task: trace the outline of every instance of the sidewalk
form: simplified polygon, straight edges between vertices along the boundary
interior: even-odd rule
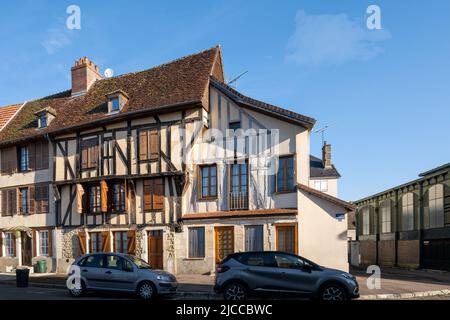
[[[450,272],[445,272],[418,270],[406,270],[400,269],[388,268],[381,270],[381,288],[373,290],[368,289],[367,284],[367,279],[370,275],[365,273],[365,270],[359,269],[354,269],[350,272],[355,275],[360,286],[361,299],[410,299],[440,295],[450,295]],[[214,277],[207,275],[178,275],[177,279],[179,283],[178,295],[180,298],[195,299],[219,299],[222,297],[213,292]],[[36,286],[50,288],[58,288],[65,289],[66,274],[30,274],[30,286]],[[0,274],[0,283],[4,283],[15,284],[15,274],[3,274]]]

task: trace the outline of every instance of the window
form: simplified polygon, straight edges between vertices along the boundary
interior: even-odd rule
[[[91,186],[89,189],[89,208],[91,213],[101,212],[101,189],[99,185],[95,185],[97,186]]]
[[[46,128],[47,126],[47,115],[48,114],[44,113],[40,115],[39,116],[39,125],[38,123],[39,128]]]
[[[80,265],[86,267],[98,268],[102,268],[104,265],[104,255],[91,255],[81,261]]]
[[[414,228],[414,194],[412,193],[408,193],[402,196],[402,226],[404,231],[411,230],[415,229]]]
[[[23,146],[19,148],[20,164],[20,166],[19,167],[21,172],[23,172],[29,170],[29,155],[28,148],[27,146]]]
[[[82,140],[81,143],[81,169],[92,169],[97,168],[98,158],[98,142],[97,138],[92,138],[90,139]]]
[[[115,255],[109,255],[107,256],[106,257],[106,268],[113,269],[121,270],[123,265],[123,258],[120,257]]]
[[[90,253],[93,253],[102,252],[102,240],[101,233],[99,232],[91,232],[93,233],[89,233],[90,237]]]
[[[239,121],[233,121],[235,122],[230,122],[229,125],[229,129],[234,130],[241,129],[241,122]]]
[[[305,263],[305,262],[298,257],[289,255],[275,253],[275,258],[277,265],[278,268],[299,269],[304,267]]]
[[[200,182],[201,198],[213,198],[217,197],[217,169],[216,165],[210,165],[208,166],[201,166],[200,169],[200,175],[201,173]]]
[[[49,231],[47,230],[43,230],[45,231],[39,231],[39,251],[41,256],[49,256]]]
[[[48,195],[49,186],[47,185],[36,185],[34,189],[34,197],[35,199],[34,204],[36,213],[42,213],[44,214],[49,212]]]
[[[151,130],[145,130],[139,132],[139,161],[153,161],[159,159],[160,142],[158,130],[153,129]]]
[[[48,168],[49,157],[48,150],[48,142],[44,141],[39,141],[34,144],[27,147],[30,149],[30,169],[35,170],[49,169]]]
[[[362,214],[362,228],[363,226],[362,234],[365,235],[369,235],[370,233],[370,209],[371,208],[367,207],[363,209]]]
[[[326,180],[315,180],[314,183],[314,188],[319,191],[323,192],[327,192],[328,190],[328,181]]]
[[[154,179],[148,179],[144,180],[144,195],[143,199],[144,203],[144,211],[155,210],[162,210],[164,206],[164,180],[161,178]]]
[[[29,189],[27,188],[20,188],[19,191],[19,197],[20,213],[23,214],[29,213]]]
[[[237,255],[236,258],[238,261],[244,264],[259,267],[277,267],[274,254],[272,253],[266,252],[262,252],[260,253],[246,253]]]
[[[380,207],[381,223],[381,232],[384,233],[390,233],[391,231],[391,200],[386,200],[381,203]]]
[[[127,252],[127,232],[125,231],[117,231],[119,232],[114,232],[114,252],[126,254]]]
[[[5,148],[1,150],[1,170],[2,174],[10,174],[16,171],[17,169],[17,152],[15,147],[11,147],[9,148]]]
[[[429,192],[428,198],[429,214],[429,228],[438,228],[444,226],[444,184],[437,184],[430,187]]]
[[[246,226],[245,229],[245,251],[263,251],[263,227],[262,225],[258,225],[256,226]]]
[[[116,111],[120,110],[120,107],[119,98],[117,97],[110,99],[111,107],[111,111]]]
[[[4,232],[5,240],[5,255],[9,257],[11,257],[15,256],[15,241],[14,236],[12,232],[6,232],[5,234]]]
[[[16,189],[11,189],[7,190],[2,190],[2,205],[1,203],[2,216],[11,216],[16,213],[17,213],[17,201],[16,197],[17,197]]]
[[[113,186],[113,190],[112,205],[113,211],[120,212],[126,211],[125,210],[125,190],[124,183],[115,183]]]
[[[277,179],[276,192],[289,192],[294,190],[294,159],[292,155],[287,157],[279,157],[279,165],[277,175]]]
[[[188,237],[189,247],[188,245],[189,250],[188,254],[189,258],[204,258],[205,256],[205,231],[203,227],[195,227],[191,228],[188,228]]]
[[[230,173],[230,194],[229,205],[231,210],[239,210],[248,208],[248,167],[247,163],[237,163],[231,164]]]
[[[289,226],[277,226],[276,229],[276,238],[277,244],[276,242],[277,251],[279,251],[291,253],[295,253],[296,249],[296,227],[292,225],[287,225]]]

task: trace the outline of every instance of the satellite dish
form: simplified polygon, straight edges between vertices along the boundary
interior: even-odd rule
[[[109,68],[107,68],[104,72],[105,77],[108,78],[109,78],[113,77],[114,73],[113,69]]]

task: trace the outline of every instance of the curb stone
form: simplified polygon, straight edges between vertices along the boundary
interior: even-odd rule
[[[426,297],[446,295],[450,295],[450,289],[444,289],[442,290],[431,291],[415,292],[411,293],[391,294],[382,294],[368,295],[364,295],[360,296],[359,300],[389,300],[410,299],[422,297]]]

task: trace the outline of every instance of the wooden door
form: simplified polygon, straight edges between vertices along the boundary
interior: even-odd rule
[[[21,238],[22,244],[22,264],[26,266],[31,266],[32,264],[32,238],[28,236],[25,232],[22,232]]]
[[[276,227],[276,240],[277,251],[280,251],[289,253],[293,253],[295,254],[297,250],[297,243],[296,229],[295,225],[281,225]]]
[[[229,254],[234,253],[234,226],[228,227],[215,227],[215,258],[216,264],[220,263],[223,259],[227,257]]]
[[[163,230],[151,230],[148,234],[148,259],[149,263],[153,268],[158,269],[163,269]]]

